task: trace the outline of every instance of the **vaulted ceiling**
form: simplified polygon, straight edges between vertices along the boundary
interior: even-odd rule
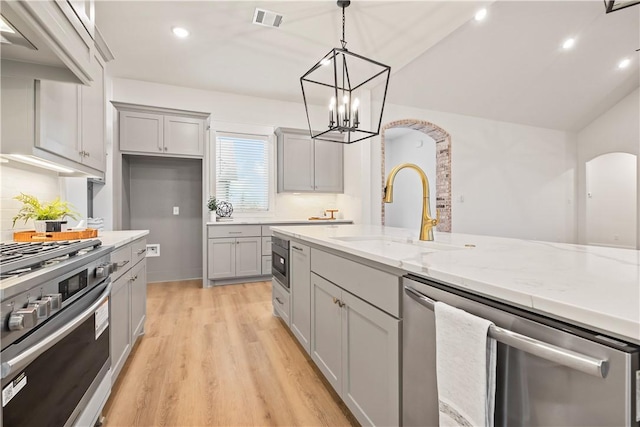
[[[638,61],[640,6],[605,15],[603,3],[596,1],[538,2],[378,1],[354,0],[346,10],[346,38],[349,50],[392,66],[388,100],[393,103],[557,129],[577,130],[639,85]],[[117,59],[108,65],[112,76],[292,101],[301,101],[299,77],[333,47],[338,47],[341,33],[341,12],[334,1],[98,1],[96,7],[97,23]],[[285,15],[279,29],[251,24],[256,6]],[[175,25],[187,28],[192,33],[187,39],[178,39],[170,31]],[[474,13],[486,5],[489,11],[487,18],[479,23],[473,20]],[[572,51],[561,51],[560,46],[568,36],[577,38]],[[617,70],[617,62],[626,56],[633,60],[626,70]]]

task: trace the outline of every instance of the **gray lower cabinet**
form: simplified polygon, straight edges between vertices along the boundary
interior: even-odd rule
[[[110,351],[112,375],[112,384],[115,382],[131,351],[136,342],[137,338],[144,334],[144,328],[146,317],[146,304],[147,286],[145,250],[146,246],[146,239],[140,239],[119,248],[112,253],[111,260],[116,267],[111,277],[113,281],[111,296],[110,337]]]
[[[130,319],[129,312],[130,302],[129,277],[125,275],[116,280],[112,285],[111,298],[110,333],[110,354],[113,383],[123,366],[131,349]]]
[[[400,371],[399,342],[401,321],[389,315],[314,273],[311,273],[311,353],[312,359],[329,382],[362,425],[400,425],[400,402],[399,385]]]
[[[131,282],[131,326],[132,344],[134,344],[137,338],[144,333],[144,327],[146,316],[147,279],[146,276],[146,261],[144,262],[139,262],[131,271],[130,284]]]
[[[208,239],[208,278],[213,280],[239,277],[262,276],[262,237],[240,237],[238,238],[220,238]]]
[[[310,247],[297,242],[291,242],[290,249],[290,277],[291,307],[291,330],[305,350],[310,354],[311,314],[311,304]]]

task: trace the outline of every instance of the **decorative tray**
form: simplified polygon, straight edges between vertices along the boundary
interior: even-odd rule
[[[14,231],[13,240],[17,242],[30,242],[53,241],[73,240],[91,238],[98,236],[98,230],[89,228],[85,230],[79,231],[47,232],[43,232],[39,233],[34,230],[15,232]]]

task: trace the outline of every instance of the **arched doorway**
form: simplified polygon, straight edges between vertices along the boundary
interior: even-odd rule
[[[435,154],[436,158],[435,160],[436,172],[435,177],[429,176],[430,181],[435,179],[435,187],[436,207],[440,216],[440,221],[436,229],[443,232],[451,232],[452,224],[451,199],[451,138],[448,132],[436,125],[428,121],[413,119],[404,119],[388,123],[381,128],[381,170],[382,174],[381,191],[383,195],[386,178],[385,145],[385,131],[394,128],[405,128],[414,130],[420,132],[433,139],[436,145]],[[382,224],[385,225],[385,203],[381,203],[381,214]]]

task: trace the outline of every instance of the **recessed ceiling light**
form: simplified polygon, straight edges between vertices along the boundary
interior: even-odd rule
[[[183,38],[185,38],[189,36],[189,31],[184,28],[180,27],[173,27],[172,30],[173,34],[178,37]]]
[[[483,8],[476,12],[474,19],[477,21],[481,21],[485,19],[487,15],[487,9]]]
[[[575,39],[573,38],[568,38],[563,42],[562,47],[563,49],[568,50],[575,46]]]
[[[619,62],[618,67],[619,69],[623,69],[628,67],[630,65],[631,61],[629,58],[625,58]]]

